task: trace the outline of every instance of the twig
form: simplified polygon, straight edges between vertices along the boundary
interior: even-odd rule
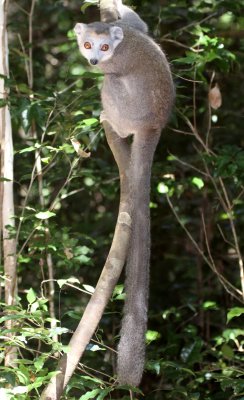
[[[24,46],[24,43],[23,43],[21,35],[18,32],[17,36],[19,40],[22,51],[24,55],[24,60],[26,73],[28,82],[30,81],[29,67],[27,57],[26,50]]]
[[[172,43],[178,46],[179,47],[186,48],[184,49],[191,50],[193,52],[198,53],[204,51],[201,49],[197,49],[197,50],[192,47],[186,45],[178,41],[172,39],[168,39],[164,36],[161,41],[163,42],[167,42]]]
[[[211,105],[209,99],[208,100],[208,124],[206,136],[206,146],[209,147],[209,139],[211,128],[211,115],[212,117],[211,109]],[[214,77],[215,77],[215,70],[212,74],[211,79],[209,85],[209,91],[210,91]]]
[[[208,176],[209,175],[205,172],[193,166],[193,165],[182,160],[173,154],[172,153],[168,153],[172,156],[173,156],[176,161],[185,166],[197,172],[201,175],[207,178]]]
[[[220,184],[221,185],[228,208],[226,210],[227,213],[229,218],[231,229],[235,245],[235,249],[238,257],[238,261],[240,273],[240,278],[241,284],[243,301],[244,299],[244,271],[243,260],[240,249],[238,240],[234,221],[231,209],[231,204],[228,195],[227,191],[223,182],[222,178],[219,178]]]
[[[36,0],[32,0],[31,4],[31,8],[29,14],[29,86],[32,91],[33,87],[33,17]]]
[[[187,30],[191,27],[193,26],[200,25],[204,22],[205,22],[217,15],[219,14],[216,12],[215,12],[211,14],[202,19],[203,20],[198,21],[194,21],[185,26],[178,29],[174,31],[174,33],[183,32]],[[164,38],[170,37],[171,33],[167,33],[169,34],[164,35]]]
[[[182,222],[168,195],[166,193],[166,198],[170,207],[174,214],[178,222],[185,232],[198,252],[206,263],[216,274],[219,278],[221,282],[225,287],[228,292],[229,293],[239,301],[241,300],[240,297],[242,297],[242,292],[233,286],[217,269],[215,265],[208,257],[206,257],[203,251],[199,246],[193,237],[190,232]]]

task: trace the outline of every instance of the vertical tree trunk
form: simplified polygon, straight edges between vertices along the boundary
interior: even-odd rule
[[[6,280],[5,281],[5,301],[7,305],[12,305],[15,303],[16,295],[16,242],[14,231],[15,224],[14,219],[13,180],[13,147],[11,122],[9,108],[7,104],[8,98],[8,94],[5,85],[4,78],[0,77],[0,99],[3,105],[0,109],[0,133],[1,167],[0,196],[0,219],[1,239],[3,244],[2,249],[2,255]],[[8,0],[0,0],[0,74],[6,77],[9,75],[8,58],[7,21]],[[5,365],[10,366],[14,366],[14,361],[17,355],[16,347],[9,347],[5,356]],[[6,329],[13,329],[13,321],[6,321]]]

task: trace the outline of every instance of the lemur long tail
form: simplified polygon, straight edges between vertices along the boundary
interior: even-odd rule
[[[151,167],[154,153],[158,141],[159,135],[153,131],[144,135],[135,135],[132,145],[131,162],[131,189],[133,205],[132,219],[133,223],[132,228],[131,242],[126,267],[126,281],[125,285],[126,293],[126,297],[124,309],[124,316],[122,321],[121,336],[118,348],[118,365],[117,367],[118,379],[121,384],[129,384],[133,386],[139,386],[144,368],[145,348],[145,335],[147,327],[147,319],[149,279],[150,243],[150,212],[149,208]]]

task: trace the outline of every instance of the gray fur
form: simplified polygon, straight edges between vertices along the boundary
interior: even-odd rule
[[[129,26],[146,33],[148,32],[148,28],[146,23],[140,18],[138,14],[137,14],[129,7],[125,6],[122,2],[122,0],[114,0],[115,6],[117,9],[120,19],[124,22]]]
[[[166,58],[160,47],[146,34],[147,26],[134,11],[123,5],[121,0],[115,0],[121,20],[108,24],[100,22],[86,25],[78,24],[77,31],[82,30],[77,35],[79,46],[83,55],[89,60],[90,55],[83,51],[83,43],[92,32],[98,35],[96,42],[102,41],[107,34],[107,40],[111,47],[110,53],[105,56],[97,50],[94,51],[98,59],[98,66],[104,73],[104,81],[101,94],[103,109],[101,120],[107,120],[120,137],[125,138],[129,135],[133,135],[130,170],[131,176],[130,192],[132,197],[133,207],[133,220],[132,237],[126,267],[126,296],[120,343],[118,347],[118,365],[117,369],[119,382],[123,384],[139,385],[143,372],[145,352],[145,334],[147,327],[150,245],[150,214],[149,209],[151,168],[153,157],[162,129],[167,122],[172,108],[174,97],[174,89],[170,69]],[[118,36],[114,47],[111,37],[111,27],[118,27]]]

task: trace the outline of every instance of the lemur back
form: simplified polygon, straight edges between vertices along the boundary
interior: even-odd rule
[[[139,386],[143,371],[145,350],[145,334],[147,327],[148,290],[149,282],[150,234],[150,216],[149,209],[151,168],[154,152],[160,136],[161,131],[168,119],[172,108],[174,97],[174,88],[170,69],[166,58],[162,50],[147,34],[147,26],[134,11],[123,5],[121,0],[115,0],[118,13],[121,19],[112,23],[95,22],[87,25],[79,23],[75,27],[79,48],[84,57],[93,65],[97,65],[104,72],[104,80],[101,94],[103,109],[100,120],[108,122],[114,132],[122,138],[133,135],[130,159],[130,192],[133,205],[131,242],[126,264],[126,296],[120,343],[118,347],[118,374],[119,382]]]
[[[78,36],[78,41],[82,54],[94,65],[96,63],[105,75],[104,82],[101,94],[104,114],[102,118],[106,118],[121,137],[125,137],[145,129],[161,129],[166,124],[172,105],[173,100],[172,87],[172,80],[170,70],[165,55],[152,39],[140,31],[130,27],[121,20],[112,24],[108,24],[99,22],[86,25],[80,24],[76,29]],[[92,49],[86,49],[83,43],[91,43]],[[101,50],[104,45],[110,46],[107,51]],[[99,43],[100,51],[98,51],[94,42]]]

